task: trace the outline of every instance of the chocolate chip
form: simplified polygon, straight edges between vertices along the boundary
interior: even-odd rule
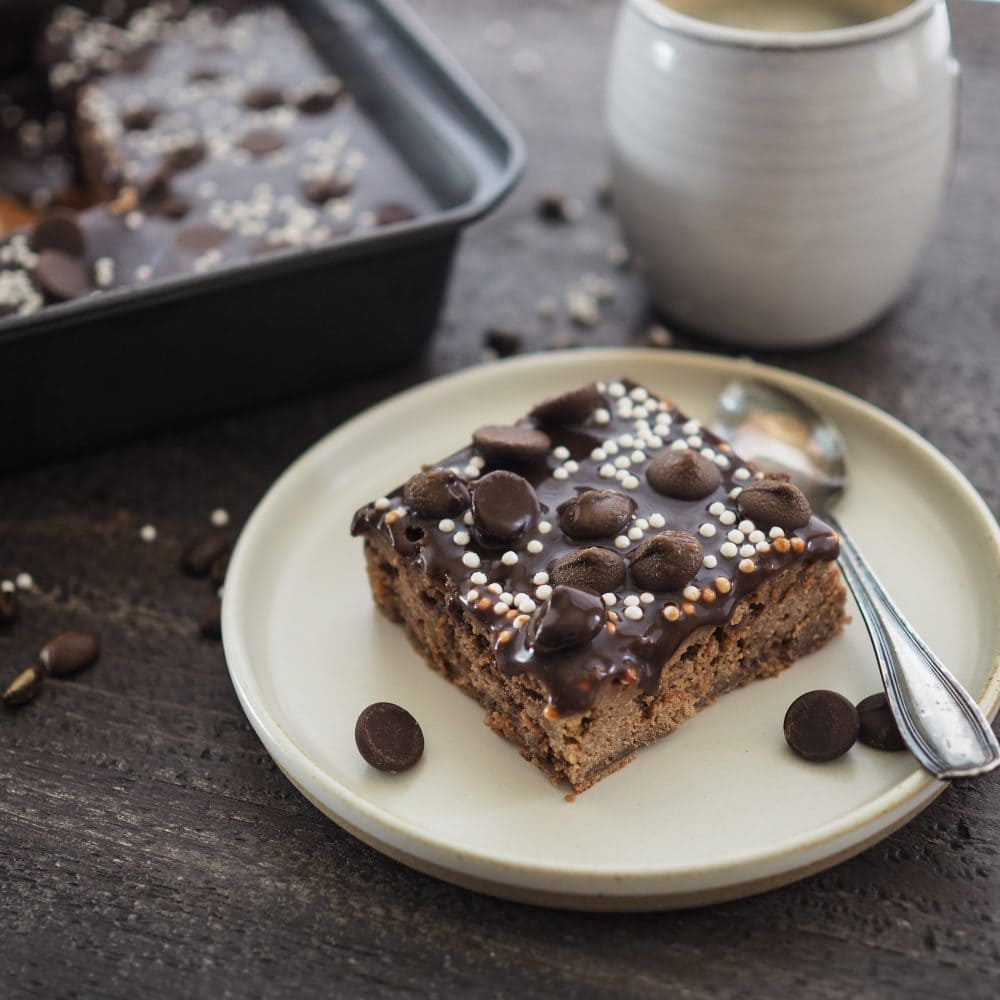
[[[55,210],[45,215],[35,226],[31,234],[29,242],[32,250],[38,253],[48,249],[57,250],[72,257],[82,256],[85,245],[85,235],[77,220],[76,213],[66,210]]]
[[[604,401],[595,384],[591,383],[543,401],[531,411],[532,416],[545,421],[561,424],[581,422],[587,419],[595,410],[603,405]]]
[[[251,89],[244,94],[242,101],[246,108],[256,111],[266,111],[282,105],[285,101],[283,92],[280,88],[273,86],[260,86]]]
[[[528,626],[527,645],[542,652],[556,652],[577,646],[590,640],[601,630],[606,620],[606,610],[601,596],[597,593],[572,586],[561,585],[554,587],[550,597],[535,614]]]
[[[207,605],[203,609],[198,619],[198,626],[199,632],[203,637],[211,639],[220,639],[222,634],[221,619],[221,601],[216,597]]]
[[[176,246],[193,253],[200,254],[217,247],[227,239],[227,234],[225,230],[211,224],[206,223],[188,226],[178,232],[175,241]]]
[[[802,491],[789,482],[766,479],[752,482],[742,490],[737,499],[738,509],[741,515],[753,521],[758,527],[765,528],[776,526],[788,531],[805,526],[810,520],[812,513],[810,505]]]
[[[18,707],[34,699],[41,691],[44,680],[44,671],[38,667],[32,666],[21,672],[5,689],[0,697],[8,707]]]
[[[515,473],[503,470],[488,473],[473,483],[472,490],[472,511],[476,525],[487,539],[502,542],[514,541],[531,529],[539,516],[540,509],[535,491],[528,481]]]
[[[238,145],[246,151],[255,156],[263,156],[274,152],[284,147],[285,139],[282,133],[274,129],[266,128],[252,129],[240,139]]]
[[[630,566],[632,577],[639,586],[651,591],[680,589],[691,581],[701,567],[703,558],[702,545],[697,537],[684,531],[667,530],[649,539],[637,548],[631,557]]]
[[[802,758],[814,762],[826,762],[840,757],[852,747],[859,734],[859,714],[854,705],[846,698],[835,692],[827,690],[815,690],[803,694],[793,702],[787,711],[784,720],[784,735],[791,749]]]
[[[64,632],[52,639],[43,646],[38,655],[39,663],[46,671],[54,676],[65,676],[73,674],[93,664],[100,655],[100,643],[97,635],[90,632],[77,630]]]
[[[193,141],[184,145],[176,147],[165,157],[164,166],[168,172],[173,173],[185,171],[192,168],[202,161],[206,155],[206,148],[201,142]]]
[[[540,196],[536,204],[536,214],[540,220],[549,223],[563,223],[573,221],[577,218],[579,213],[574,204],[565,194],[555,191],[549,191]]]
[[[324,204],[328,201],[342,197],[349,193],[352,187],[352,181],[348,176],[337,177],[315,178],[302,182],[302,192],[307,199],[317,204]]]
[[[386,702],[379,702],[369,706],[359,715],[355,729],[355,739],[360,754],[368,764],[380,771],[393,774],[407,770],[418,762],[424,751],[424,738],[420,725],[410,713],[398,705]]]
[[[421,517],[440,518],[456,515],[467,509],[470,503],[470,494],[466,485],[453,471],[446,469],[432,469],[418,473],[410,478],[403,487],[403,502]]]
[[[302,91],[296,101],[296,106],[300,112],[307,114],[316,114],[323,113],[331,109],[344,92],[344,85],[339,79],[331,78],[320,83],[314,85]]]
[[[484,346],[495,351],[498,357],[509,357],[519,352],[523,344],[524,335],[519,331],[511,328],[493,327],[486,330],[483,338]]]
[[[192,205],[188,199],[180,195],[167,193],[148,206],[150,213],[174,220],[178,220],[184,217],[190,212]]]
[[[661,494],[672,498],[689,501],[704,498],[720,486],[721,480],[720,470],[714,463],[691,449],[680,451],[672,450],[662,453],[652,460],[646,473],[650,485]]]
[[[58,250],[50,249],[44,251],[39,255],[35,268],[34,276],[40,287],[53,299],[60,301],[67,301],[81,296],[90,291],[92,287],[87,268],[81,261]]]
[[[565,533],[573,539],[590,539],[616,535],[629,523],[636,508],[635,502],[629,497],[621,493],[609,490],[587,490],[576,497],[561,504],[558,509],[559,523]]]
[[[382,226],[401,223],[415,218],[417,213],[414,209],[404,203],[388,202],[375,207],[375,220],[377,225]]]
[[[529,463],[545,458],[551,447],[551,440],[545,433],[533,428],[509,425],[484,425],[473,432],[473,443],[482,456],[492,463],[500,465]]]
[[[877,750],[890,751],[901,751],[907,748],[890,708],[887,696],[883,691],[863,699],[856,707],[859,718],[859,738],[861,742]]]
[[[227,550],[223,552],[212,562],[209,573],[209,578],[212,584],[217,587],[223,586],[226,578],[231,557],[231,550]]]
[[[124,128],[131,131],[143,131],[149,129],[159,116],[160,112],[155,106],[144,104],[127,109],[121,116],[121,122]]]
[[[180,567],[185,574],[196,577],[203,577],[208,574],[215,560],[230,548],[230,542],[227,535],[218,531],[207,531],[192,540],[181,554]]]
[[[160,167],[145,177],[134,191],[140,201],[146,204],[166,198],[170,195],[170,182],[173,174],[168,164],[164,162]],[[135,207],[135,202],[129,199],[130,203],[120,210],[116,210],[116,215]]]
[[[589,547],[572,551],[557,560],[550,569],[550,576],[553,583],[581,588],[588,588],[602,594],[613,591],[624,581],[626,570],[624,559],[617,553],[609,549],[598,547]]]
[[[8,624],[13,622],[17,619],[19,612],[18,601],[16,591],[12,590],[0,589],[0,625]]]

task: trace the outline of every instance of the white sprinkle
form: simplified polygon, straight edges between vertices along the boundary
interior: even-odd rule
[[[635,489],[639,487],[640,483],[639,479],[633,475],[629,475],[622,479],[622,486],[627,489]]]
[[[502,601],[498,601],[493,606],[493,610],[496,615],[499,616],[506,614],[510,609],[509,605]]]
[[[752,521],[744,519],[737,525],[738,529],[746,534],[752,533],[755,529],[755,525]]]
[[[512,550],[505,551],[501,557],[501,562],[506,566],[512,566],[518,563],[518,554]]]
[[[729,510],[724,510],[719,516],[719,520],[723,525],[730,526],[734,525],[737,519],[736,514]]]
[[[394,508],[392,512],[397,518],[405,516],[407,513],[407,509],[403,506],[398,506]]]
[[[615,459],[614,465],[620,469],[625,469],[629,467],[631,463],[629,456],[621,455]]]
[[[230,516],[227,510],[220,508],[216,508],[211,512],[210,521],[213,526],[220,527],[224,527],[228,525],[230,521]]]
[[[751,473],[747,468],[742,467],[735,470],[733,474],[733,479],[740,481],[744,481],[751,478]]]
[[[536,609],[537,605],[527,594],[518,594],[515,604],[517,608],[524,613],[531,613]]]
[[[652,603],[655,599],[654,595],[650,592],[644,592],[640,594],[640,602],[644,604]]]
[[[591,451],[590,457],[593,461],[602,462],[607,458],[607,454],[603,448],[596,448]]]
[[[742,492],[742,488],[736,487],[730,491],[728,495],[732,500],[736,500]]]
[[[619,445],[625,448],[632,448],[635,443],[634,437],[630,434],[624,433],[619,436],[617,440]]]
[[[466,601],[468,604],[472,604],[478,601],[479,597],[479,591],[474,589],[470,589],[466,595]]]
[[[688,449],[688,445],[685,440],[680,438],[671,443],[671,450],[677,451],[686,450]]]
[[[709,506],[708,511],[712,516],[718,517],[725,512],[726,508],[720,501],[716,501]]]
[[[635,606],[639,604],[639,596],[631,594],[626,596],[623,600],[624,605],[627,607]]]
[[[446,518],[439,521],[438,528],[441,532],[449,533],[455,530],[455,523],[451,518]]]
[[[157,528],[151,524],[145,524],[141,526],[139,533],[140,538],[143,542],[150,543],[154,542],[157,537]]]
[[[769,531],[769,536],[773,539],[784,537],[785,532],[781,527],[777,526],[773,526]]]
[[[617,454],[618,450],[619,450],[617,442],[613,440],[610,440],[603,443],[603,448],[608,455],[612,455]]]
[[[549,583],[549,573],[542,571],[540,571],[533,576],[532,580],[533,584],[540,586]]]
[[[554,469],[552,473],[553,478],[559,480],[565,480],[569,478],[569,474],[565,468],[560,466]]]
[[[462,473],[465,479],[475,479],[479,477],[480,473],[480,469],[472,464],[468,464],[464,468]]]
[[[662,447],[663,442],[661,437],[655,434],[645,434],[643,439],[646,446],[651,449],[656,449]]]
[[[457,531],[453,537],[453,543],[459,546],[465,546],[469,544],[470,540],[470,534],[466,531]]]
[[[755,570],[755,565],[751,559],[746,558],[741,560],[741,561],[738,565],[739,570],[744,573],[751,573]]]
[[[614,398],[620,398],[626,395],[626,391],[624,385],[620,382],[611,382],[608,386],[608,394]]]
[[[745,535],[739,529],[734,529],[728,532],[727,537],[730,541],[736,544],[742,544],[745,540]]]
[[[475,552],[468,551],[463,554],[462,559],[463,564],[468,568],[472,568],[474,569],[479,567],[481,562],[480,557]]]
[[[749,542],[755,545],[765,540],[765,533],[757,529],[750,531],[748,538]],[[741,530],[744,530],[741,526]]]
[[[544,601],[550,597],[552,592],[552,587],[547,584],[536,587],[535,595],[539,600]]]
[[[391,504],[388,498],[385,497],[381,497],[376,499],[373,505],[377,511],[384,511],[388,510]]]
[[[644,452],[640,450],[636,450],[631,453],[630,459],[634,463],[639,463],[645,461],[646,456]]]
[[[703,444],[703,439],[698,435],[692,435],[687,438],[687,443],[691,448],[696,449],[701,448]]]
[[[755,553],[755,546],[748,543],[740,546],[739,555],[745,558],[752,557]]]
[[[31,590],[35,584],[31,575],[26,572],[20,572],[15,578],[16,587],[21,590]]]
[[[555,458],[560,461],[564,461],[570,457],[570,450],[564,446],[557,446],[552,453]]]
[[[643,531],[637,525],[633,525],[627,532],[629,538],[634,541],[640,540],[643,536]]]
[[[614,466],[610,464],[603,464],[599,470],[599,477],[608,479],[615,477],[616,470]]]
[[[705,556],[703,560],[703,564],[705,568],[712,569],[717,566],[717,558],[713,555],[710,554]]]
[[[700,425],[697,420],[689,419],[682,427],[682,432],[686,435],[696,435],[700,429]]]
[[[543,551],[544,545],[535,538],[527,543],[526,550],[532,554],[537,554]]]
[[[725,469],[729,467],[730,461],[726,455],[720,453],[715,455],[714,460],[715,464],[720,468]]]
[[[614,539],[614,543],[616,547],[620,549],[624,549],[628,547],[630,541],[628,537],[624,535],[619,535]]]
[[[552,526],[550,522],[546,521],[540,521],[538,525],[538,529],[539,533],[543,534],[547,534],[552,530]]]
[[[662,609],[663,618],[671,622],[675,621],[679,618],[680,613],[675,605],[668,605]]]
[[[709,460],[714,460],[716,454],[713,448],[707,447],[703,447],[700,452],[701,456]]]
[[[490,584],[487,588],[490,592],[496,595],[502,594],[503,590],[502,586],[498,583],[495,582]]]
[[[609,423],[611,418],[609,411],[605,408],[599,408],[594,411],[593,416],[594,422],[599,425],[605,425]]]
[[[500,595],[500,601],[508,605],[512,605],[514,602],[514,597],[510,592],[506,591],[502,591]]]
[[[487,584],[487,576],[483,573],[477,571],[470,576],[470,580],[473,584],[481,586]]]
[[[699,588],[689,584],[683,589],[682,593],[685,598],[690,601],[695,601],[700,598],[701,592]]]
[[[463,523],[469,526],[473,525],[474,521],[474,517],[471,511],[466,511],[463,517]]]
[[[734,543],[726,541],[720,548],[720,554],[725,558],[735,558],[738,554],[738,548]]]
[[[657,529],[664,527],[666,523],[664,516],[659,513],[652,513],[649,518],[649,523],[650,527]]]
[[[644,518],[638,518],[634,525],[642,531],[648,530],[649,526],[649,521]]]
[[[574,460],[570,459],[564,463],[564,467],[568,473],[573,474],[577,472],[579,468],[579,464]]]
[[[530,619],[527,614],[520,614],[512,620],[512,624],[515,629],[521,629]]]
[[[643,612],[641,608],[636,606],[630,606],[625,608],[624,613],[625,617],[633,621],[641,620],[643,616]]]
[[[771,550],[771,545],[766,541],[761,541],[756,544],[756,551],[761,554],[768,554]]]
[[[630,393],[633,400],[641,403],[646,401],[649,397],[649,392],[644,388],[639,386],[632,389]]]
[[[716,535],[716,529],[713,524],[706,522],[699,525],[699,533],[704,537],[709,538]]]
[[[608,592],[602,595],[602,599],[607,607],[613,607],[617,602],[617,597],[614,593]]]
[[[618,469],[615,473],[615,479],[621,482],[625,479],[630,476],[630,474],[627,469]]]

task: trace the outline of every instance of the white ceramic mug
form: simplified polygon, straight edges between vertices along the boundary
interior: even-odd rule
[[[842,339],[870,325],[903,291],[935,216],[949,173],[955,145],[958,75],[944,0],[916,0],[893,14],[850,27],[792,34],[731,28],[685,16],[655,0],[624,0],[613,47],[606,105],[615,203],[628,243],[661,311],[685,326],[724,340],[763,347],[813,346]]]

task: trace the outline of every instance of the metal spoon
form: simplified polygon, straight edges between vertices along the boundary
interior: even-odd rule
[[[890,707],[905,742],[922,766],[939,779],[976,776],[1000,766],[999,742],[976,703],[924,643],[893,602],[839,520],[828,511],[847,485],[846,447],[836,426],[794,395],[758,380],[741,380],[730,383],[719,396],[713,430],[731,443],[738,453],[766,471],[785,471],[807,495],[813,508],[840,534],[841,548],[839,564],[870,635]]]

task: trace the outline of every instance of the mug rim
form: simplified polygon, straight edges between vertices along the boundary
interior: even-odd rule
[[[928,17],[941,0],[913,0],[898,11],[851,26],[811,31],[784,32],[734,27],[701,20],[676,10],[660,0],[626,0],[627,4],[642,17],[657,27],[677,33],[705,43],[751,49],[790,50],[838,48],[875,41],[906,30]]]

